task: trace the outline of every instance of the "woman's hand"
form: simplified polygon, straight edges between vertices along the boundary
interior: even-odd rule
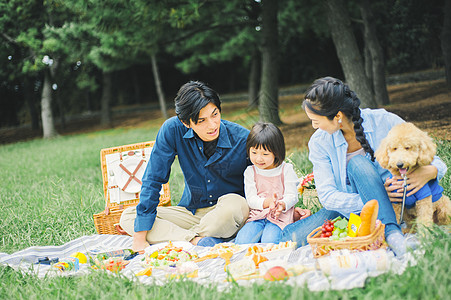
[[[403,192],[403,187],[404,181],[402,177],[397,176],[393,176],[393,178],[387,178],[384,184],[384,186],[387,192],[389,198],[391,202],[397,203],[402,202]]]
[[[151,245],[146,241],[147,231],[141,231],[139,232],[135,232],[133,236],[132,249],[132,250],[136,252],[141,251]]]
[[[410,196],[414,194],[419,190],[428,182],[433,179],[437,178],[437,168],[432,165],[426,165],[418,168],[411,173],[407,174],[407,192],[406,197]],[[404,189],[404,179],[400,176],[393,176],[393,178],[387,178],[387,179],[384,185],[391,202],[402,202],[403,193]]]
[[[426,165],[428,166],[423,166],[418,168],[411,173],[407,175],[407,188],[408,192],[406,196],[410,196],[414,194],[419,190],[428,182],[431,180],[436,178],[438,172],[436,167],[432,165]]]
[[[300,219],[298,220],[301,220],[310,216],[311,215],[311,211],[308,209],[299,209]]]

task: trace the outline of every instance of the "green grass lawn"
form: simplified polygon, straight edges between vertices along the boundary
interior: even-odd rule
[[[36,140],[0,146],[0,223],[0,252],[11,253],[32,246],[60,245],[81,236],[95,234],[95,230],[92,215],[104,210],[103,188],[100,165],[100,149],[115,146],[153,140],[157,132],[157,128],[126,129],[107,130],[94,133],[60,137],[52,140]],[[237,286],[226,292],[219,292],[213,287],[201,286],[191,282],[171,282],[163,287],[143,285],[123,277],[94,272],[90,275],[70,278],[65,277],[38,279],[32,276],[21,274],[7,267],[0,267],[0,299],[51,299],[55,298],[74,299],[258,299],[302,299],[306,298],[337,299],[448,299],[451,292],[451,276],[448,269],[451,264],[451,241],[449,233],[437,228],[425,242],[427,250],[425,256],[420,259],[417,266],[408,268],[402,275],[387,274],[367,280],[365,288],[342,291],[311,292],[303,286],[292,287],[279,283],[243,287]],[[170,181],[172,200],[179,200],[183,187],[183,177],[179,168],[174,165]],[[293,151],[290,157],[304,174],[311,170],[306,149]],[[451,141],[438,141],[439,156],[451,167]],[[451,195],[449,171],[442,182],[447,194]]]

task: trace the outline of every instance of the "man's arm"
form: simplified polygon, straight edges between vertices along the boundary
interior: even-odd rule
[[[176,152],[175,149],[175,140],[177,137],[175,125],[178,120],[171,118],[164,123],[158,132],[154,146],[153,146],[149,161],[142,180],[143,183],[140,195],[140,201],[137,207],[137,214],[134,226],[135,232],[140,234],[134,236],[139,244],[143,244],[143,238],[145,241],[146,232],[151,230],[156,217],[156,209],[159,203],[160,193],[163,184],[169,180],[171,166],[174,160]]]

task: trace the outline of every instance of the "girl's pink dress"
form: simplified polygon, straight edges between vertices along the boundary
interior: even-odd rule
[[[260,197],[264,199],[271,197],[276,193],[278,197],[277,201],[283,200],[284,190],[284,171],[283,167],[280,175],[271,177],[264,176],[257,173],[253,165],[254,175],[254,179],[256,184],[257,194]],[[276,220],[273,215],[268,208],[262,210],[256,209],[250,209],[249,216],[247,222],[263,219],[267,219],[272,223],[277,225],[283,230],[286,225],[293,223],[294,206],[285,212],[282,212]]]

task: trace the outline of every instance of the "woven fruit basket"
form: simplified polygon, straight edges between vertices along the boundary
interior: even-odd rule
[[[125,208],[135,206],[139,203],[139,196],[142,183],[141,180],[148,162],[154,142],[154,141],[145,142],[103,149],[100,152],[105,204],[105,210],[99,213],[93,215],[95,227],[99,234],[126,234],[119,225],[121,215]],[[168,183],[162,185],[160,193],[160,206],[166,206],[171,205],[170,191]]]
[[[307,240],[311,247],[313,254],[315,258],[328,254],[330,251],[337,250],[345,249],[359,251],[374,250],[386,247],[384,229],[385,225],[380,222],[380,220],[377,220],[376,225],[376,229],[370,234],[366,236],[358,237],[349,237],[344,240],[331,240],[328,238],[320,238],[322,227],[319,227],[314,230],[308,235]]]

